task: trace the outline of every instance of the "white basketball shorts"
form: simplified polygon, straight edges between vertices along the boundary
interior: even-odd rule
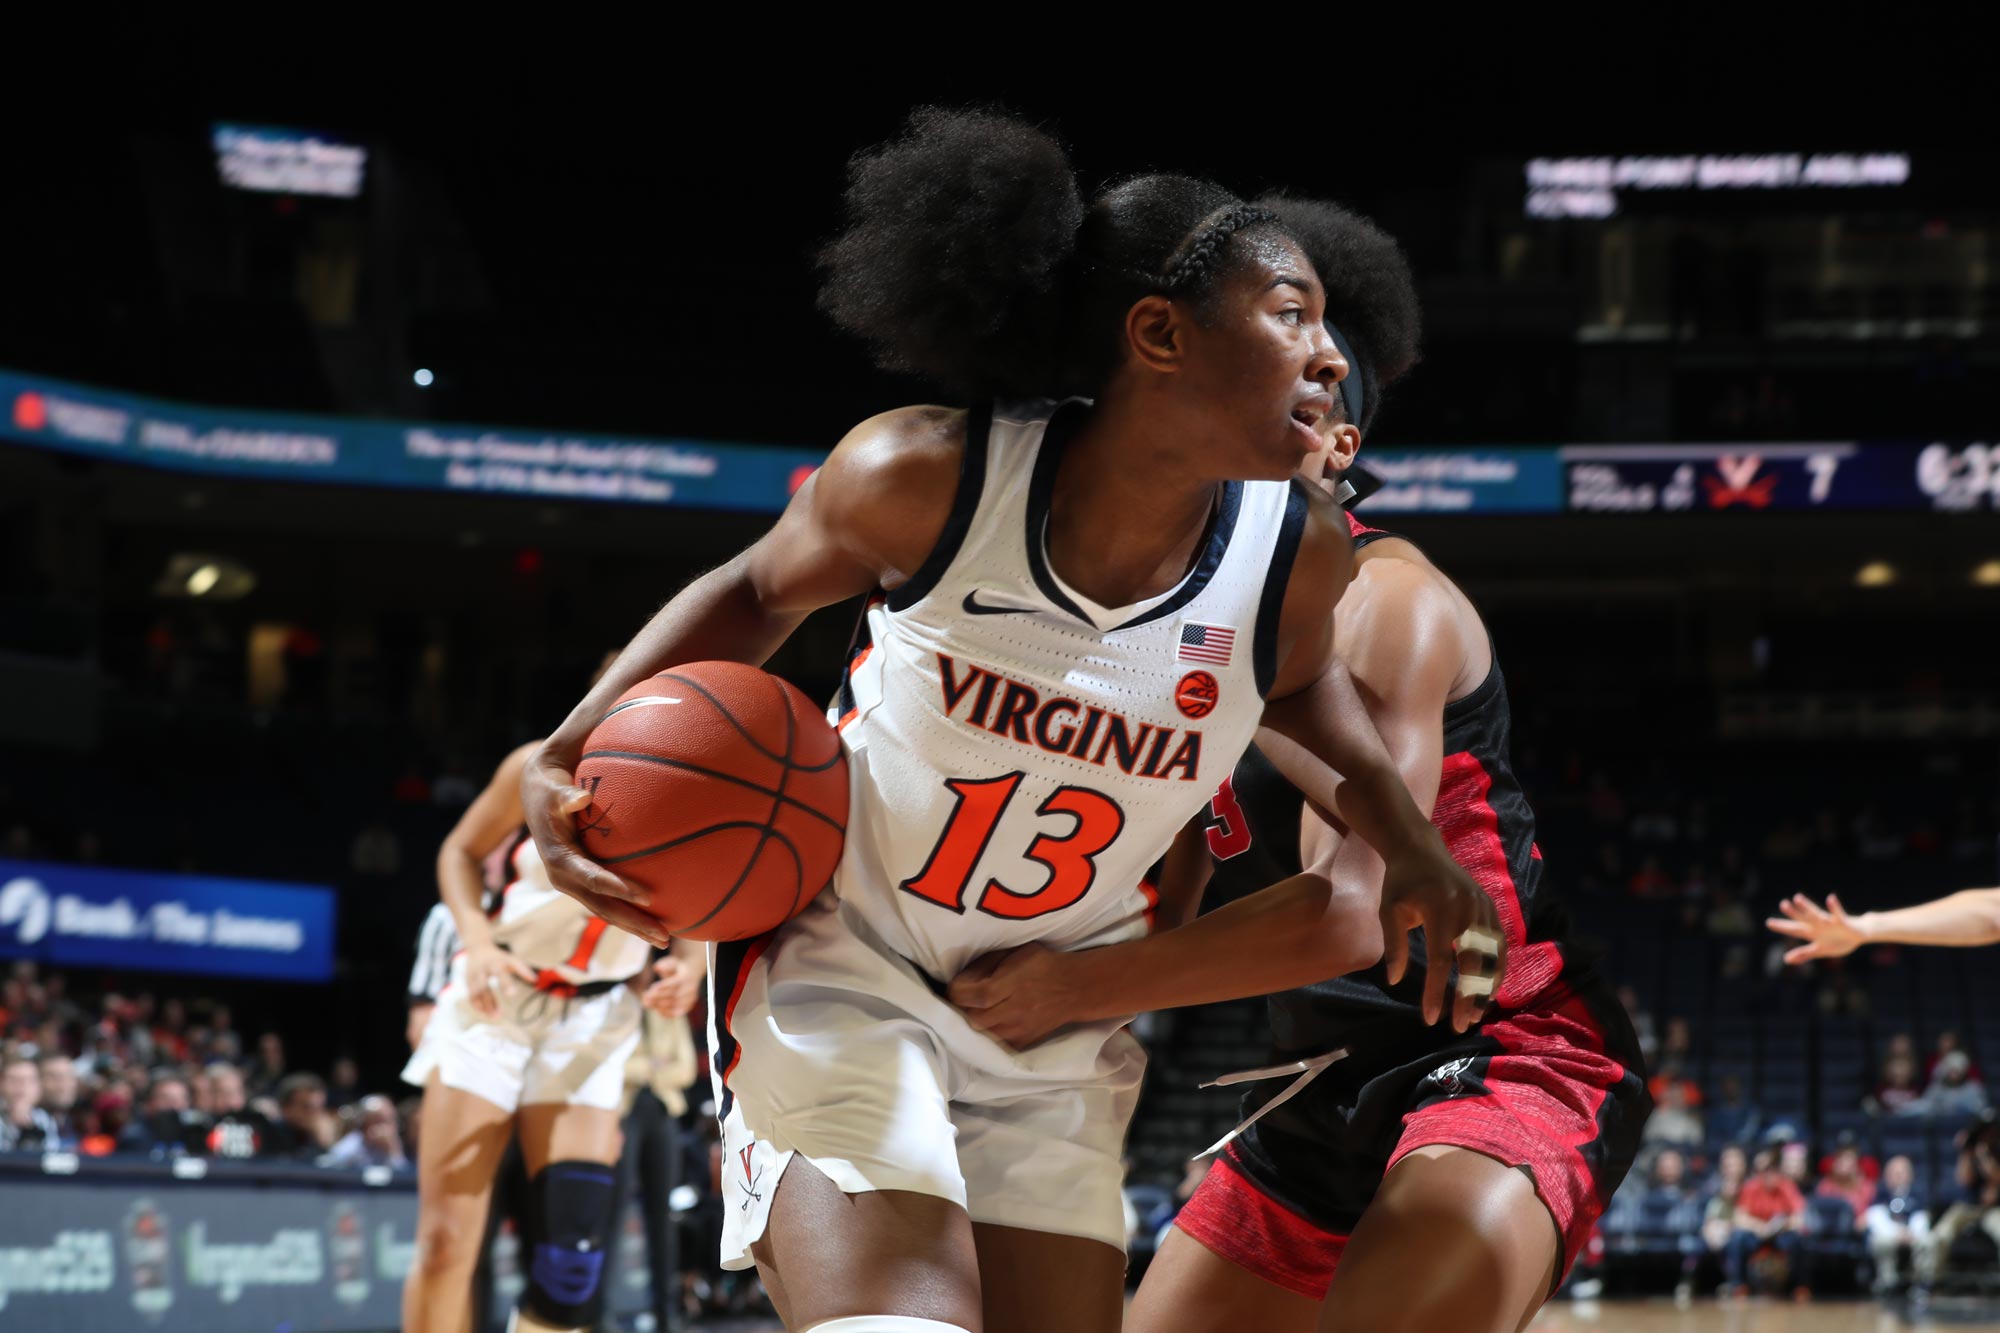
[[[904,1189],[950,1200],[965,1208],[972,1221],[1094,1239],[1124,1249],[1122,1146],[1144,1068],[1145,1052],[1119,1021],[1078,1026],[1028,1051],[1015,1052],[974,1029],[920,970],[881,942],[831,891],[769,937],[710,946],[711,1071],[723,1126],[724,1268],[751,1267],[750,1246],[763,1234],[777,1184],[794,1154],[802,1155],[846,1193]]]
[[[618,1110],[622,1103],[625,1066],[637,1045],[642,1007],[629,987],[621,984],[597,995],[567,999],[555,994],[535,991],[512,978],[503,985],[500,1014],[491,1020],[476,1012],[465,999],[464,956],[453,959],[450,982],[441,993],[421,1041],[403,1070],[403,1080],[421,1087],[435,1068],[445,1085],[471,1093],[509,1112],[525,1104],[560,1103]]]

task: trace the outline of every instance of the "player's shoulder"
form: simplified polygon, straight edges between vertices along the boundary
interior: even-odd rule
[[[881,413],[860,422],[843,437],[821,470],[819,484],[876,493],[892,492],[901,500],[915,500],[941,490],[947,502],[955,489],[965,449],[968,412],[964,410],[933,405],[912,405]]]
[[[896,586],[920,567],[941,537],[957,499],[966,444],[968,413],[964,410],[925,405],[900,408],[871,417],[850,430],[813,478],[810,504],[820,524],[841,534],[840,541],[878,570],[883,586]]]

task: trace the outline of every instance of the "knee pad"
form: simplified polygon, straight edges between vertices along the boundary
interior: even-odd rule
[[[539,1322],[561,1329],[591,1328],[598,1322],[604,1302],[603,1277],[606,1241],[611,1231],[616,1168],[604,1164],[578,1160],[551,1163],[529,1183],[527,1284],[520,1301],[522,1308]]]

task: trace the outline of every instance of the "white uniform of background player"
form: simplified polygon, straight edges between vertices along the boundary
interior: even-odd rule
[[[932,556],[909,582],[869,603],[833,717],[847,745],[855,792],[843,859],[829,892],[771,936],[712,947],[710,1029],[714,1089],[724,1117],[725,1267],[748,1267],[779,1177],[796,1151],[847,1193],[899,1188],[962,1204],[974,1221],[1124,1244],[1120,1156],[1145,1057],[1119,1021],[1082,1025],[1022,1053],[978,1033],[941,995],[946,982],[980,955],[1033,940],[1064,950],[1107,944],[1146,932],[1152,903],[1141,876],[1231,770],[1255,732],[1275,666],[1278,613],[1305,517],[1305,499],[1287,482],[1229,484],[1192,572],[1168,594],[1129,607],[1101,608],[1057,580],[1044,555],[1044,531],[1060,448],[1078,412],[1038,403],[973,414],[955,509]]]
[[[402,1075],[420,1087],[434,1068],[447,1085],[465,1090],[509,1111],[528,1103],[558,1102],[617,1110],[622,1103],[624,1066],[637,1044],[641,1011],[637,995],[624,983],[644,969],[651,948],[644,940],[609,925],[549,885],[537,848],[523,828],[500,849],[489,866],[488,882],[497,886],[487,898],[494,941],[537,970],[537,984],[504,1001],[498,1018],[487,1018],[474,1010],[466,994],[463,953],[455,956],[431,1020]]]

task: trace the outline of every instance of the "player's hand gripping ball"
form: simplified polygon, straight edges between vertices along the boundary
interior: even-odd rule
[[[577,784],[592,792],[592,803],[575,817],[580,845],[595,859],[653,894],[647,908],[675,936],[711,941],[744,939],[769,931],[802,911],[829,881],[840,859],[849,805],[849,777],[843,746],[821,711],[800,690],[760,669],[739,663],[712,661],[677,666],[627,690],[590,734],[576,772]]]

